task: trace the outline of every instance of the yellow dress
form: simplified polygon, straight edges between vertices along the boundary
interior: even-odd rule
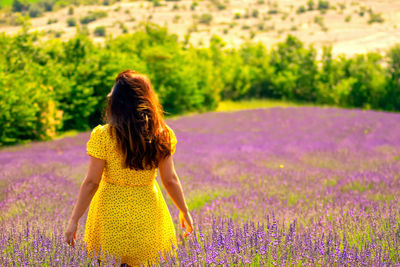
[[[84,239],[85,244],[90,254],[97,253],[101,247],[101,256],[104,261],[106,254],[116,256],[121,262],[134,266],[150,262],[157,263],[160,256],[159,252],[167,251],[176,255],[176,250],[171,249],[177,246],[176,233],[171,216],[160,188],[156,180],[157,168],[151,170],[137,171],[122,167],[122,157],[116,146],[116,141],[112,139],[108,131],[109,124],[96,126],[92,131],[87,146],[87,153],[92,156],[106,161],[99,187],[91,202],[88,213],[85,230]],[[177,141],[173,130],[167,126],[171,134],[172,152],[174,154]]]

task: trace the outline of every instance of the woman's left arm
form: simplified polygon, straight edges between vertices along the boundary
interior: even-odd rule
[[[105,165],[105,160],[90,156],[90,161],[88,171],[86,176],[80,187],[77,201],[73,210],[66,229],[65,234],[65,241],[74,248],[78,223],[78,222],[88,207],[92,199],[98,188],[102,175],[103,170]]]

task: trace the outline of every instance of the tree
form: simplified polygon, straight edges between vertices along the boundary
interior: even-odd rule
[[[26,0],[13,0],[12,5],[12,11],[15,12],[21,12],[26,11],[28,10],[30,5],[28,1]]]

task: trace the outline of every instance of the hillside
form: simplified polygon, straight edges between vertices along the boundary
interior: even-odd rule
[[[94,38],[96,42],[103,42],[106,35],[117,35],[134,31],[141,21],[150,21],[168,27],[170,31],[177,34],[180,40],[186,40],[195,46],[207,46],[212,34],[219,34],[226,42],[226,47],[237,47],[246,40],[259,41],[269,46],[283,40],[289,33],[294,35],[307,44],[313,43],[318,48],[329,44],[333,45],[333,55],[344,53],[348,55],[370,51],[381,51],[400,42],[400,34],[397,27],[400,21],[400,2],[387,0],[350,1],[346,0],[332,1],[295,1],[291,0],[273,1],[255,0],[241,1],[237,0],[169,1],[152,2],[148,1],[128,1],[124,0],[111,5],[69,6],[50,12],[45,12],[42,16],[31,19],[33,29],[43,31],[47,34],[47,38],[60,38],[64,40],[69,38],[75,34],[77,25],[83,25]],[[4,7],[0,16],[0,31],[10,34],[16,33],[19,29],[17,15],[10,7]]]

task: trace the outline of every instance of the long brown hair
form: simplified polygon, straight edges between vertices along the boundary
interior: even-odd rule
[[[145,75],[133,70],[126,70],[118,74],[112,90],[107,96],[108,103],[105,114],[106,120],[110,127],[110,134],[116,138],[118,148],[122,154],[124,161],[124,167],[137,170],[142,170],[156,168],[160,160],[171,155],[171,145],[170,134],[164,121],[162,108],[154,91],[149,78]]]

